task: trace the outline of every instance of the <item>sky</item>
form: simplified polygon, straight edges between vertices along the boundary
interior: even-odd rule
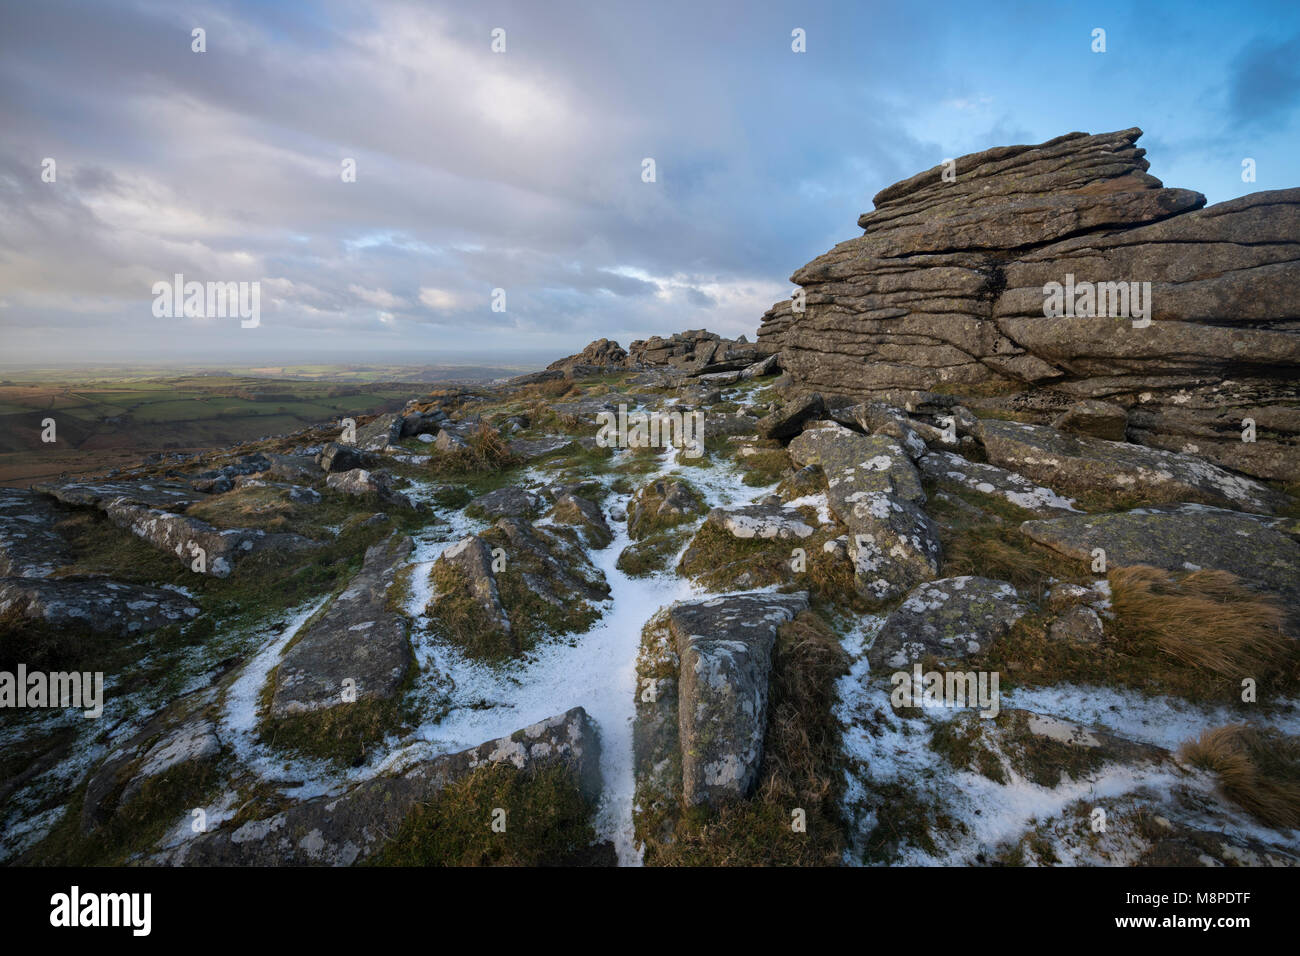
[[[628,341],[695,327],[752,338],[764,310],[791,293],[790,273],[836,243],[860,234],[855,221],[880,189],[955,156],[996,146],[1141,126],[1153,176],[1220,202],[1252,191],[1300,186],[1300,3],[1059,3],[569,2],[87,2],[0,0],[0,363],[244,361],[257,364],[399,355],[411,364],[569,354],[597,337]],[[237,317],[156,315],[155,282],[258,282],[260,322],[249,328]],[[1241,181],[1244,158],[1255,160],[1256,182]],[[1095,29],[1105,30],[1105,52],[1093,52]],[[803,30],[805,52],[794,52],[793,30]]]

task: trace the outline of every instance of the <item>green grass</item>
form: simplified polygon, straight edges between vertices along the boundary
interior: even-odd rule
[[[594,806],[583,797],[568,766],[557,764],[526,771],[504,763],[477,769],[459,781],[449,784],[427,803],[418,805],[379,853],[367,860],[370,865],[417,867],[440,866],[563,866],[581,862],[597,838],[592,823]],[[493,829],[493,821],[502,819],[499,811],[504,811],[504,833]]]

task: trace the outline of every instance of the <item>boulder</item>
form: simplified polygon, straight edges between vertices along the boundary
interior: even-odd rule
[[[883,435],[864,436],[834,423],[802,432],[789,446],[790,457],[800,466],[820,465],[827,477],[829,509],[849,528],[849,551],[855,565],[855,582],[860,592],[882,601],[908,590],[938,573],[941,553],[938,528],[922,509],[925,497],[918,471],[904,450],[894,439]]]
[[[793,400],[760,420],[757,425],[757,431],[761,437],[772,439],[789,439],[797,435],[808,421],[825,416],[825,404],[820,394],[813,393]]]
[[[15,489],[0,489],[0,577],[46,577],[71,561],[71,555],[67,543],[54,527],[67,516],[56,509],[49,497],[34,491]]]
[[[1064,401],[1105,400],[1129,412],[1128,437],[1180,451],[1190,441],[1220,465],[1280,481],[1300,471],[1300,422],[1262,432],[1255,443],[1230,445],[1226,417],[1240,424],[1273,406],[1300,412],[1293,383],[1300,360],[1300,264],[1292,244],[1300,226],[1300,189],[1259,192],[1203,209],[1204,197],[1189,190],[1167,188],[1149,173],[1137,128],[1093,135],[1072,133],[1035,145],[999,147],[957,158],[883,190],[857,222],[865,230],[794,272],[805,307],[797,313],[791,300],[780,301],[763,316],[758,341],[776,352],[796,391],[866,398],[909,390],[939,390],[959,394],[1049,394]],[[1049,284],[1077,284],[1106,290],[1107,314],[1047,316]],[[1086,434],[1118,440],[1118,419],[1110,412],[1103,423],[1082,424]],[[1161,422],[1148,430],[1131,418],[1139,408]],[[1205,429],[1220,430],[1222,444],[1195,439]],[[1141,308],[1129,296],[1131,282],[1145,295]]]
[[[984,650],[1027,612],[1014,587],[1005,582],[975,576],[961,576],[925,582],[909,592],[902,604],[887,617],[868,654],[873,673],[909,671],[930,654],[942,664],[957,664]]]
[[[564,490],[556,498],[550,517],[553,523],[573,526],[577,529],[587,547],[598,549],[606,548],[613,540],[613,534],[599,505],[579,495]]]
[[[315,620],[290,645],[277,669],[268,715],[277,718],[316,712],[373,700],[390,700],[400,692],[413,659],[407,636],[407,620],[389,607],[388,596],[398,569],[404,564],[414,545],[409,537],[396,535],[367,549],[361,570],[321,616]],[[355,693],[354,700],[345,700],[345,688]]]
[[[681,795],[686,805],[718,802],[747,796],[758,779],[767,722],[768,682],[777,629],[809,606],[806,592],[784,595],[764,593],[735,594],[676,604],[657,615],[646,625],[638,668],[637,714],[634,730],[634,753],[639,786]],[[642,692],[651,680],[654,693]]]
[[[316,462],[319,468],[328,474],[333,473],[344,472],[367,467],[371,459],[359,448],[334,442],[328,442],[316,456]]]
[[[1023,522],[1020,530],[1035,542],[1076,560],[1091,562],[1093,549],[1104,549],[1108,567],[1148,565],[1172,571],[1210,569],[1229,572],[1241,578],[1245,585],[1279,595],[1290,607],[1300,603],[1300,542],[1256,516],[1195,504],[1183,503],[1110,514],[1086,514]]]
[[[294,533],[270,533],[254,529],[219,529],[198,519],[125,502],[120,499],[109,504],[106,510],[109,519],[160,550],[173,554],[183,565],[193,569],[201,551],[203,560],[202,573],[218,577],[227,577],[241,558],[266,550],[297,552],[317,546],[317,542]]]
[[[816,529],[798,511],[775,504],[764,504],[760,503],[736,507],[714,508],[709,513],[705,523],[715,526],[737,538],[754,539],[800,540],[815,534]]]
[[[396,491],[392,486],[392,477],[388,472],[380,470],[370,471],[358,468],[343,472],[336,472],[327,476],[326,485],[331,489],[347,495],[359,497],[374,496],[387,503],[412,509],[417,507],[407,495]]]
[[[544,503],[543,496],[516,486],[507,486],[480,495],[472,499],[465,507],[466,514],[492,521],[505,517],[514,518],[531,518],[540,513]]]

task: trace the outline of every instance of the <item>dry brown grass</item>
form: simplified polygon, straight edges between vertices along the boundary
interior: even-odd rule
[[[1129,643],[1149,643],[1181,664],[1234,681],[1247,677],[1262,680],[1294,667],[1295,643],[1282,632],[1285,610],[1271,598],[1247,588],[1237,576],[1222,571],[1202,570],[1180,575],[1146,565],[1113,569],[1109,575],[1118,636]]]
[[[1214,772],[1224,794],[1263,823],[1276,828],[1300,828],[1300,737],[1285,735],[1273,730],[1261,730],[1246,724],[1232,724],[1206,730],[1198,739],[1186,743],[1179,749],[1179,758],[1186,763]]]
[[[498,430],[483,422],[466,440],[466,447],[435,455],[430,460],[430,468],[437,474],[469,474],[501,471],[519,463],[510,451],[509,446]]]

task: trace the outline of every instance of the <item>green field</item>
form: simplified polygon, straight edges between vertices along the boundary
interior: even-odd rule
[[[278,379],[249,374],[190,374],[142,378],[122,369],[123,379],[113,380],[101,369],[67,372],[60,378],[45,370],[13,374],[0,381],[0,485],[22,485],[64,473],[77,474],[130,464],[153,452],[201,450],[295,431],[346,416],[358,416],[393,410],[429,390],[430,381],[358,381],[374,369],[334,369],[334,375],[346,381],[305,378]],[[41,442],[42,422],[53,417],[58,441],[52,444]],[[323,377],[330,370],[324,366],[299,366]]]

